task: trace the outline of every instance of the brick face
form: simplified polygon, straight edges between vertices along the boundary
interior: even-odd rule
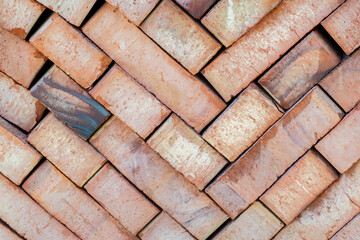
[[[360,235],[360,214],[359,214],[340,230],[336,235],[331,238],[333,240],[352,240],[350,239],[356,240]]]
[[[4,225],[0,223],[0,239],[9,240],[21,240],[21,238],[9,229]]]
[[[195,18],[198,19],[202,17],[202,16],[211,6],[213,4],[217,1],[215,0],[175,0],[176,2],[190,14]]]

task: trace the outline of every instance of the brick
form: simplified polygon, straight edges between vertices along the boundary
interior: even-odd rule
[[[156,5],[159,1],[160,0],[138,0],[134,1],[112,0],[105,0],[109,3],[121,11],[121,13],[125,16],[132,22],[137,25],[141,25],[140,24],[152,10]]]
[[[239,155],[249,147],[274,123],[282,116],[282,113],[276,106],[269,97],[264,94],[255,84],[252,84],[246,88],[230,106],[217,118],[203,134],[203,138],[213,146],[224,156],[231,162],[235,160]]]
[[[88,143],[83,140],[51,113],[49,113],[35,128],[28,137],[28,141],[39,151],[76,184],[81,187],[104,163],[107,160],[100,154]]]
[[[108,4],[104,4],[88,22],[82,28],[83,32],[88,36],[110,56],[128,73],[153,94],[162,102],[176,113],[191,126],[199,131],[207,125],[225,106],[223,102],[203,84],[196,78],[184,69],[161,49],[139,29],[127,21],[120,13]],[[108,36],[106,39],[102,36]]]
[[[297,1],[283,0],[279,4],[275,9],[268,14],[256,25],[231,47],[221,54],[213,61],[203,69],[202,73],[222,96],[226,102],[238,93],[262,73],[282,55],[325,17],[341,4],[345,0],[320,0],[315,2],[311,0],[301,0]]]
[[[194,238],[178,223],[173,219],[165,212],[161,212],[156,218],[139,233],[139,237],[143,240],[170,240],[168,239],[175,240],[194,240]]]
[[[131,233],[135,235],[143,228],[160,212],[158,208],[148,200],[125,178],[109,164],[105,164],[84,187],[91,196],[99,203]]]
[[[198,19],[200,19],[203,15],[216,1],[217,0],[174,0],[190,14],[195,18]]]
[[[335,41],[337,42],[347,55],[350,55],[354,50],[360,46],[360,18],[359,14],[360,8],[360,0],[347,0],[345,3],[329,16],[321,23],[322,25]]]
[[[99,48],[92,43],[78,30],[73,27],[57,14],[53,14],[32,36],[29,41],[34,46],[45,55],[84,88],[90,88],[94,81],[104,72],[111,61]]]
[[[42,156],[33,148],[26,142],[26,135],[0,117],[0,172],[9,179],[16,184],[19,185],[37,164],[41,160]]]
[[[225,0],[221,0],[201,19],[201,23],[210,31],[227,47],[231,45],[252,27],[257,23],[268,13],[274,8],[276,7],[281,0],[262,0],[258,1],[244,0],[237,0],[231,1]]]
[[[170,110],[147,91],[116,65],[114,65],[109,71],[90,92],[93,97],[115,115],[130,127],[143,138],[145,138],[170,114]]]
[[[0,0],[0,26],[21,38],[25,39],[28,34],[35,23],[42,13],[45,8],[35,1],[33,0],[16,0],[18,1],[10,0]]]
[[[156,203],[160,207],[170,215],[198,239],[205,239],[223,223],[228,217],[218,208],[216,204],[189,182],[179,173],[149,147],[145,142],[123,123],[118,119],[114,117],[109,120],[103,126],[89,141],[103,154],[107,157],[122,174]]]
[[[32,96],[28,90],[15,82],[10,78],[4,74],[0,72],[0,115],[19,127],[28,132],[31,130],[40,119],[44,112],[46,108],[38,101]]]
[[[0,223],[0,239],[9,240],[21,240],[21,239],[17,234],[13,232],[4,225]]]
[[[117,221],[87,194],[76,186],[48,161],[45,161],[25,182],[23,185],[24,190],[48,212],[60,221],[82,239],[122,239],[126,240],[133,239],[137,239],[129,234]]]
[[[360,70],[360,51],[355,51],[351,56],[351,57],[344,60],[339,67],[338,67],[324,78],[320,83],[324,90],[329,93],[340,106],[347,112],[351,110],[356,104],[360,102],[360,88],[358,87],[360,83],[360,74],[358,73]]]
[[[229,239],[246,240],[250,239],[257,240],[261,240],[270,239],[282,228],[284,224],[274,215],[266,208],[259,202],[256,201],[245,211],[235,220],[233,221],[215,236],[214,240],[224,240]]]
[[[198,73],[203,66],[220,50],[221,45],[198,24],[189,16],[180,9],[175,3],[170,0],[163,0],[152,12],[141,25],[141,29],[167,52],[184,66],[190,73],[194,74]]]
[[[290,168],[270,189],[261,196],[260,200],[280,218],[284,222],[287,224],[291,223],[300,212],[309,204],[338,177],[336,171],[316,152],[310,149],[304,156],[297,161],[295,165]]]
[[[88,139],[99,127],[106,119],[111,114],[96,101],[81,87],[73,80],[56,66],[52,66],[31,89],[31,94],[49,109],[62,121],[81,137],[84,139]]]
[[[340,230],[336,235],[331,238],[333,240],[358,240],[360,236],[360,214],[359,214]]]
[[[285,171],[290,166],[333,127],[338,123],[343,115],[342,111],[335,105],[319,87],[315,87],[298,103],[290,110],[272,127],[243,155],[225,172],[211,185],[205,190],[220,206],[233,219],[254,201],[282,175]]]
[[[93,6],[95,4],[96,0],[91,0],[69,1],[61,1],[61,2],[54,0],[38,0],[38,2],[49,8],[53,11],[58,13],[68,21],[72,24],[76,26],[80,26],[80,25],[83,21]]]
[[[332,70],[337,65],[341,62],[341,57],[332,44],[326,39],[324,35],[317,30],[314,30],[300,42],[288,53],[282,58],[272,67],[265,74],[259,81],[259,82],[269,93],[283,108],[288,109],[299,99]]]
[[[2,175],[0,173],[0,195],[2,196],[0,199],[0,218],[5,222],[20,235],[25,238],[31,240],[37,240],[60,239],[73,240],[78,239],[76,236],[49,214],[26,194],[26,193],[12,183]]]
[[[355,163],[360,159],[360,149],[357,143],[360,143],[360,104],[355,109],[350,112],[335,128],[322,139],[318,143],[315,147],[340,173],[344,173],[346,171]]]
[[[41,53],[30,44],[24,40],[0,27],[0,70],[11,78],[25,87],[28,88],[38,72],[45,63],[46,59]]]
[[[225,165],[227,162],[221,155],[206,142],[193,130],[189,127],[179,118],[175,115],[173,113],[148,140],[147,142],[151,148],[155,150],[162,158],[169,162],[171,166],[184,175],[187,179],[201,190],[210,182]]]

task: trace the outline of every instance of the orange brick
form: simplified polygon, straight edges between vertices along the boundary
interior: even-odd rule
[[[347,0],[344,4],[322,22],[321,24],[332,37],[340,46],[344,50],[347,55],[351,54],[354,50],[360,46],[360,14],[359,16],[360,8],[360,2],[357,0]]]
[[[103,126],[89,141],[114,164],[117,169],[165,211],[181,224],[198,239],[205,239],[228,218],[208,197],[189,182],[158,155],[139,137],[121,121],[114,117],[109,120]]]
[[[28,138],[28,141],[76,184],[81,187],[103,164],[106,160],[103,156],[96,151],[92,146],[83,140],[58,119],[57,119],[53,113],[49,113],[36,127],[30,134]]]
[[[184,175],[187,179],[201,190],[209,183],[224,166],[227,162],[223,157],[206,142],[194,131],[189,127],[179,118],[176,115],[172,114],[151,137],[148,141],[149,146],[155,150],[162,158],[169,162],[171,166]]]
[[[69,75],[83,87],[88,89],[93,83],[105,70],[112,60],[104,54],[100,49],[93,44],[79,31],[73,27],[57,14],[53,14],[34,34],[30,39],[30,43],[33,45],[53,62]]]
[[[336,171],[316,152],[310,150],[273,185],[265,194],[261,196],[260,200],[268,207],[282,220],[287,224],[293,221],[293,219],[338,177]]]
[[[259,81],[259,82],[274,98],[283,108],[288,109],[300,98],[307,92],[325,76],[337,65],[341,62],[341,57],[333,46],[318,30],[313,31],[298,44],[268,71],[266,73]]]
[[[49,214],[25,193],[2,175],[0,173],[0,196],[1,194],[0,203],[0,218],[5,222],[20,235],[29,240],[43,240],[56,239],[73,240],[78,239],[76,236]]]
[[[41,160],[42,156],[26,142],[26,136],[16,128],[4,120],[0,116],[0,172],[9,179],[16,184],[19,185],[37,164]]]
[[[165,212],[161,212],[156,218],[139,233],[139,237],[143,240],[194,240],[194,238],[179,224],[173,219]]]
[[[181,63],[190,73],[194,74],[198,73],[203,66],[220,50],[221,45],[198,24],[189,16],[180,9],[175,3],[170,0],[163,0],[147,18],[141,25],[141,29],[173,57]]]
[[[101,168],[97,174],[92,178],[89,181],[84,187],[91,196],[98,202],[130,232],[135,235],[143,228],[161,211],[148,200],[126,179],[109,164],[107,164]]]
[[[27,42],[14,35],[0,27],[0,70],[13,79],[25,87],[28,88],[35,77],[47,59],[36,49]]]
[[[16,83],[10,78],[4,74],[0,72],[0,115],[19,127],[28,132],[33,128],[35,124],[39,121],[45,110],[45,107],[38,101],[33,97],[27,89]]]
[[[296,1],[286,0],[282,0],[276,8],[267,15],[238,41],[208,65],[202,72],[205,76],[226,101],[230,100],[234,96],[238,93],[272,64],[324,18],[345,0],[320,0],[316,1],[310,0],[300,0]]]
[[[297,104],[290,110],[271,128],[233,165],[219,178],[205,190],[233,219],[254,201],[282,175],[285,171],[290,166],[333,127],[339,122],[343,114],[341,110],[334,104],[320,88],[316,87]]]
[[[186,10],[190,14],[195,18],[198,19],[200,19],[203,15],[216,1],[217,0],[175,0],[178,4]]]
[[[209,123],[225,106],[223,102],[203,84],[196,78],[189,73],[162,50],[138,28],[130,23],[121,14],[108,4],[104,4],[86,24],[83,28],[84,33],[88,36],[121,66],[127,72],[152,93],[162,102],[176,113],[191,126],[199,131]]]
[[[341,65],[323,79],[320,84],[335,100],[346,112],[350,111],[356,104],[360,102],[360,88],[358,87],[360,84],[360,73],[359,75],[360,67],[360,49],[351,55],[351,57],[343,61]]]
[[[145,139],[170,113],[170,110],[148,92],[139,84],[124,72],[115,64],[101,80],[90,92],[92,96],[130,127],[138,134]]]
[[[17,234],[13,232],[0,222],[0,239],[9,240],[21,240],[21,239]]]
[[[333,240],[355,240],[359,239],[360,235],[360,214],[359,214],[340,230],[336,235],[331,238]]]
[[[25,38],[30,31],[33,26],[42,13],[44,9],[40,4],[33,0],[16,0],[18,1],[10,0],[0,0],[0,26],[21,38]]]
[[[255,84],[252,84],[242,92],[239,96],[215,121],[203,134],[203,138],[213,146],[230,161],[234,161],[239,155],[249,147],[277,120],[282,116],[282,112],[280,112],[270,98],[265,95]]]
[[[44,208],[48,212],[60,221],[82,239],[96,240],[103,239],[121,239],[128,240],[137,238],[132,236],[107,212],[86,193],[75,185],[59,171],[47,160],[27,179],[23,185],[24,190]]]
[[[246,0],[235,0],[231,1],[225,0],[221,0],[201,19],[201,23],[209,30],[227,47],[231,45],[259,21],[274,8],[276,7],[281,0],[260,0],[256,1]]]

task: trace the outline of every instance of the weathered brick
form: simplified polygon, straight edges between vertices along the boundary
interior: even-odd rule
[[[203,15],[216,1],[217,0],[174,0],[190,14],[195,18],[198,19],[200,19]]]
[[[189,182],[179,173],[149,147],[145,142],[123,123],[118,119],[114,117],[109,120],[103,126],[89,141],[113,163],[115,167],[165,211],[186,228],[191,233],[199,239],[205,239],[228,218],[213,201]]]
[[[7,240],[21,240],[21,239],[17,234],[13,232],[0,222],[0,239]]]
[[[282,111],[281,113],[269,97],[264,94],[255,84],[250,84],[239,96],[212,124],[203,134],[203,138],[213,146],[230,161],[234,161],[239,155],[249,147],[277,120],[282,116]]]
[[[88,89],[93,83],[105,70],[112,60],[104,54],[101,50],[87,39],[83,34],[68,23],[57,14],[53,14],[31,37],[29,41],[33,45],[59,67],[83,87]]]
[[[88,143],[83,140],[58,119],[57,119],[53,113],[49,113],[34,129],[30,134],[27,140],[58,168],[76,184],[81,187],[104,163],[107,160],[100,154]]]
[[[336,235],[331,238],[333,240],[355,240],[359,239],[360,235],[360,214],[359,214],[340,230]]]
[[[246,207],[254,201],[282,175],[285,171],[290,166],[333,127],[339,122],[343,114],[341,110],[335,105],[319,87],[315,87],[298,103],[290,110],[271,128],[234,164],[219,178],[205,190],[233,219],[246,208]]]
[[[101,80],[90,92],[93,97],[142,137],[145,138],[170,114],[170,110],[148,92],[139,84],[123,71],[115,64]]]
[[[82,28],[83,32],[88,36],[110,56],[127,72],[152,93],[162,102],[176,113],[190,125],[199,131],[207,125],[225,106],[223,102],[203,84],[196,78],[184,69],[161,49],[139,29],[131,23],[109,4],[104,4],[88,22]]]
[[[226,101],[230,100],[234,96],[244,88],[289,49],[325,17],[345,0],[320,0],[316,1],[310,0],[300,0],[296,1],[290,0],[282,0],[276,8],[267,15],[238,41],[208,65],[202,72],[205,76]]]

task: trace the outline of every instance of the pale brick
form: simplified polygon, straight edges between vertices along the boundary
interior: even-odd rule
[[[331,238],[331,240],[359,240],[360,238],[360,214],[358,214],[358,215],[342,228],[336,235]]]
[[[0,222],[0,239],[7,240],[21,240],[21,239],[17,234],[13,232]]]

